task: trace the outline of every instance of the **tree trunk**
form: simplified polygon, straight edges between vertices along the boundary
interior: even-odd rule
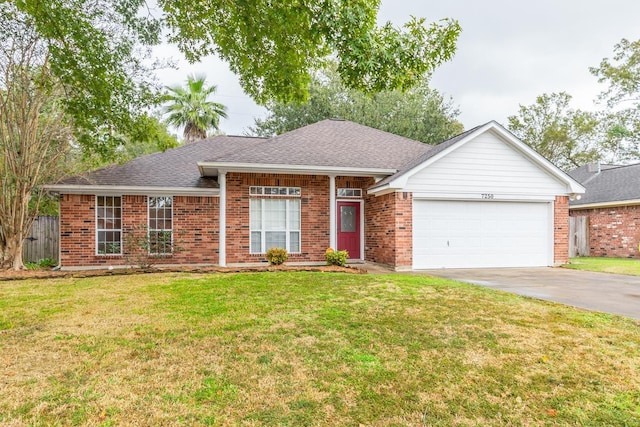
[[[9,47],[5,62],[0,61],[0,136],[0,224],[2,228],[0,235],[0,268],[20,270],[25,268],[22,260],[24,240],[28,235],[44,194],[37,188],[40,184],[54,181],[61,173],[62,160],[72,140],[71,127],[59,103],[63,89],[57,87],[46,57],[41,56],[36,42],[26,40],[14,43],[8,42],[3,48]]]
[[[25,267],[22,259],[23,253],[23,244],[22,233],[18,233],[18,235],[7,236],[4,247],[4,250],[2,262],[2,269],[12,269],[17,271],[25,269]]]
[[[203,139],[207,137],[206,131],[199,128],[192,123],[187,123],[184,130],[183,135],[185,144],[191,143],[198,140]]]

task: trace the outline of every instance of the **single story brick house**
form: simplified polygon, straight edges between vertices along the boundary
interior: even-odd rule
[[[271,247],[284,247],[290,252],[289,263],[323,263],[326,248],[346,249],[351,259],[385,264],[400,270],[439,268],[548,266],[568,261],[568,216],[569,196],[585,192],[583,187],[495,122],[484,123],[435,147],[348,121],[326,120],[271,138],[217,136],[61,181],[45,188],[60,195],[61,268],[66,269],[116,266],[125,264],[123,237],[137,226],[147,227],[153,242],[152,251],[165,257],[163,264],[233,265],[265,262],[265,251]],[[158,236],[181,240],[181,250],[175,251]]]
[[[587,164],[568,173],[586,188],[586,194],[579,200],[571,200],[570,205],[570,215],[587,217],[587,224],[589,244],[589,255],[603,257],[640,258],[640,164],[624,165]]]

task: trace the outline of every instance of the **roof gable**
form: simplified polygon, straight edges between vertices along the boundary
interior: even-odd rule
[[[527,160],[535,165],[551,177],[565,186],[567,193],[581,194],[585,191],[582,186],[543,157],[521,141],[494,120],[485,124],[469,130],[440,144],[412,163],[408,164],[404,169],[380,182],[369,191],[373,193],[393,191],[406,188],[409,178],[419,172],[452,153],[486,133],[490,133],[519,153]]]
[[[485,196],[501,199],[553,200],[557,194],[566,193],[566,184],[551,175],[509,144],[505,144],[495,133],[490,131],[479,134],[470,142],[459,147],[408,178],[404,191],[409,191],[418,197],[447,197],[480,198],[483,193],[494,196]]]

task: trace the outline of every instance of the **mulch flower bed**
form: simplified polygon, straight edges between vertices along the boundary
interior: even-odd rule
[[[67,278],[80,278],[104,276],[113,276],[167,272],[206,273],[237,273],[274,271],[278,272],[285,271],[297,272],[304,271],[327,272],[340,272],[354,274],[365,274],[366,270],[353,266],[342,267],[336,266],[293,266],[281,265],[279,266],[239,267],[192,267],[188,266],[168,267],[155,267],[143,269],[137,268],[118,268],[110,270],[106,269],[79,270],[69,271],[37,270],[24,270],[20,271],[6,270],[0,271],[0,281],[32,279]]]

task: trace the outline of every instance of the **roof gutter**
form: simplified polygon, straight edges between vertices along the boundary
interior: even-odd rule
[[[640,205],[640,199],[632,199],[630,200],[610,201],[604,202],[588,203],[576,205],[570,205],[568,209],[572,210],[590,209],[599,208],[613,207],[630,206],[635,206]]]
[[[66,194],[84,194],[107,195],[121,194],[134,195],[179,195],[196,196],[215,197],[219,196],[219,189],[215,188],[199,188],[177,187],[128,186],[90,185],[51,184],[40,186],[45,190],[51,193]]]

